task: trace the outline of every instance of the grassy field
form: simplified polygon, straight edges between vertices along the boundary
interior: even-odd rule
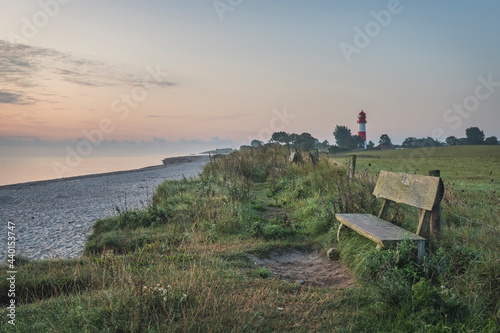
[[[114,217],[99,220],[87,242],[84,257],[74,260],[18,262],[16,329],[20,332],[289,332],[498,332],[500,321],[499,190],[495,178],[499,171],[500,151],[497,147],[461,147],[441,148],[431,151],[403,150],[365,153],[358,159],[358,170],[364,175],[352,183],[347,183],[345,169],[332,163],[329,156],[323,156],[318,166],[308,163],[293,165],[288,162],[288,153],[284,147],[263,147],[214,159],[197,179],[165,182],[157,189],[150,207],[141,211],[126,211]],[[373,243],[354,233],[346,233],[339,245],[336,240],[336,212],[357,212],[376,213],[381,204],[371,196],[377,172],[382,169],[420,173],[439,168],[447,189],[443,202],[444,234],[442,247],[434,252],[428,252],[423,264],[416,265],[414,244],[403,242],[394,247],[377,251]],[[265,269],[254,264],[249,255],[266,256],[276,249],[316,249],[322,252],[335,246],[342,261],[350,267],[356,279],[355,288],[316,287],[275,279]],[[0,281],[0,332],[11,332],[6,309],[8,282],[3,277]],[[392,212],[397,223],[411,230],[417,229],[414,210],[395,207]],[[415,158],[413,154],[425,154],[425,158]],[[342,164],[345,157],[334,156]]]
[[[425,174],[430,170],[436,169],[441,170],[441,177],[446,184],[454,183],[458,190],[464,189],[473,192],[478,195],[483,195],[491,191],[500,191],[500,180],[494,181],[500,174],[500,146],[452,146],[454,147],[424,148],[360,152],[357,167],[358,171],[374,174],[382,170],[388,170],[411,173]],[[347,155],[340,155],[338,159],[347,164]]]

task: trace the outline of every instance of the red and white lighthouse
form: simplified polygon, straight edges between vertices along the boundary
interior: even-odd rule
[[[363,110],[359,113],[357,122],[359,125],[358,136],[360,136],[365,142],[365,150],[367,146],[366,139],[366,115],[363,111]]]

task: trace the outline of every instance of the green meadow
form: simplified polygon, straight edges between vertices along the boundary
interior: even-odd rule
[[[355,153],[359,155],[357,167],[358,171],[374,174],[382,170],[390,170],[402,172],[425,174],[430,170],[441,169],[441,177],[445,183],[454,183],[457,188],[469,190],[478,194],[500,189],[500,182],[495,181],[495,173],[498,178],[500,171],[500,146],[453,146],[451,147],[440,147],[405,149],[378,151],[370,151]],[[343,162],[347,163],[346,155],[341,155]]]
[[[309,162],[290,164],[286,147],[263,147],[214,157],[198,178],[164,182],[157,189],[149,207],[143,210],[123,210],[116,216],[98,220],[86,244],[84,257],[75,260],[33,261],[18,257],[16,327],[17,332],[347,332],[498,332],[500,325],[500,210],[498,177],[500,162],[500,147],[469,146],[383,151],[359,152],[357,163],[358,176],[352,183],[346,180],[347,156],[322,155],[317,166]],[[423,264],[417,265],[415,245],[407,241],[378,251],[373,243],[353,232],[345,232],[339,244],[336,238],[337,224],[335,213],[376,213],[382,203],[371,196],[379,170],[387,170],[426,174],[438,168],[445,184],[443,203],[443,238],[441,247],[435,251],[427,251]],[[314,250],[324,255],[331,248],[351,271],[355,281],[352,287],[308,285],[276,278],[266,269],[255,264],[252,257],[267,258],[275,251]],[[417,213],[409,207],[391,207],[394,222],[412,231],[416,230]],[[3,277],[0,281],[0,332],[13,332],[6,311],[8,281]],[[0,276],[6,276],[7,268],[1,268]]]

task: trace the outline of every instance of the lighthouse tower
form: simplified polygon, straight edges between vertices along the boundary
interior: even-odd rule
[[[359,113],[357,122],[359,125],[358,136],[360,136],[365,142],[365,149],[367,148],[366,135],[366,115],[363,111],[363,110]]]

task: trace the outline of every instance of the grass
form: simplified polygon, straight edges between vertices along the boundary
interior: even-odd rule
[[[317,166],[307,163],[297,165],[289,163],[286,149],[282,147],[263,147],[212,159],[198,179],[167,181],[158,187],[148,209],[123,212],[116,216],[99,220],[86,244],[84,256],[80,259],[51,261],[30,261],[23,259],[17,275],[16,330],[20,332],[171,332],[192,331],[215,332],[311,332],[385,332],[390,331],[445,332],[495,332],[500,324],[499,204],[497,183],[491,180],[498,171],[500,153],[497,147],[475,147],[439,148],[416,163],[400,163],[413,154],[411,150],[370,153],[381,157],[359,157],[358,168],[365,176],[347,183],[345,170],[333,165],[325,155]],[[433,253],[429,253],[421,266],[417,265],[415,246],[407,241],[380,251],[368,240],[354,233],[346,233],[340,244],[336,244],[336,221],[334,215],[339,212],[376,213],[381,204],[371,196],[377,172],[382,169],[424,173],[429,169],[440,169],[447,188],[443,204],[444,234],[442,247]],[[252,263],[247,253],[265,256],[277,248],[313,248],[325,250],[337,246],[341,258],[355,274],[358,284],[351,289],[306,287],[290,282],[273,280],[271,272]],[[405,208],[397,208],[392,211],[398,223],[411,230],[416,228],[415,212]],[[0,332],[11,332],[6,310],[4,305],[0,313]],[[7,279],[0,280],[0,303],[7,304]],[[6,268],[1,268],[1,276],[6,275]]]

